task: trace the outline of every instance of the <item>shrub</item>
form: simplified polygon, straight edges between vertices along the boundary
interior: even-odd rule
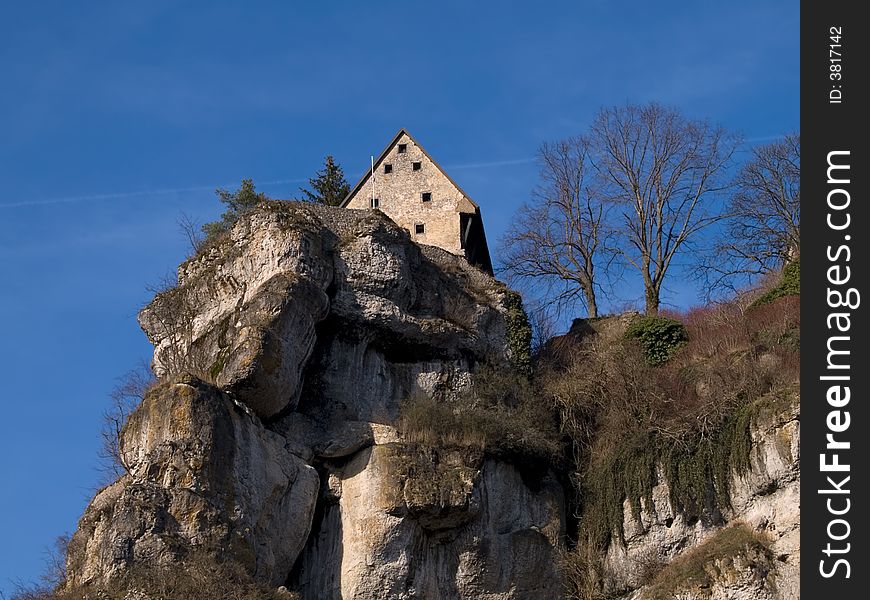
[[[144,363],[137,368],[129,371],[119,379],[117,384],[110,393],[111,405],[103,412],[103,423],[100,431],[101,445],[99,454],[101,461],[101,469],[107,477],[106,484],[110,483],[130,471],[120,450],[120,438],[122,430],[130,415],[142,401],[148,391],[156,385],[157,381],[148,365]]]
[[[637,340],[643,348],[648,362],[653,365],[663,364],[688,340],[685,328],[681,322],[670,318],[657,316],[646,316],[638,319],[629,326],[625,334],[626,339]]]
[[[585,504],[581,522],[581,536],[597,548],[604,550],[614,536],[623,542],[624,524],[623,501],[628,500],[635,519],[640,520],[641,502],[651,507],[653,487],[658,483],[658,467],[662,468],[669,487],[671,505],[688,518],[700,518],[730,505],[730,479],[733,472],[742,473],[748,470],[751,445],[750,422],[760,408],[760,403],[745,406],[729,415],[713,434],[706,436],[698,434],[679,440],[674,440],[655,431],[636,427],[632,434],[619,436],[616,445],[602,455],[583,472],[580,482],[580,491]]]
[[[58,537],[52,547],[47,549],[44,572],[39,576],[39,582],[27,584],[21,581],[15,582],[11,600],[51,600],[55,598],[59,600],[78,600],[80,596],[55,595],[55,590],[60,589],[67,581],[66,562],[71,537],[65,534]]]
[[[601,563],[599,550],[587,544],[582,544],[570,550],[566,549],[558,551],[556,558],[558,567],[563,579],[566,600],[601,600],[605,597],[601,590],[602,582],[606,575]]]
[[[243,179],[239,189],[233,192],[219,187],[215,192],[221,202],[227,207],[219,221],[207,223],[201,227],[206,238],[196,246],[208,246],[215,240],[225,235],[242,215],[250,211],[259,204],[268,200],[267,196],[261,192],[256,192],[254,182],[250,179]]]
[[[480,411],[455,409],[448,403],[420,394],[413,396],[402,404],[400,412],[400,430],[407,441],[434,448],[469,447],[484,449],[486,443],[485,432],[486,427],[482,420]]]
[[[765,341],[765,347],[772,349],[779,345],[792,346],[792,341],[799,341],[800,319],[800,295],[790,295],[781,297],[760,305],[754,305],[747,310],[745,317],[747,331],[754,341]]]
[[[736,303],[723,303],[697,308],[692,308],[680,317],[686,328],[688,340],[681,352],[687,360],[697,361],[745,350],[749,347],[751,341],[745,326],[745,313]]]
[[[750,425],[760,411],[781,410],[785,401],[791,402],[799,370],[799,297],[792,296],[746,311],[737,302],[696,309],[667,322],[685,322],[685,340],[664,364],[651,364],[644,346],[628,335],[625,343],[613,343],[590,334],[573,347],[573,362],[559,362],[549,374],[541,378],[543,391],[552,398],[560,414],[560,425],[574,446],[578,503],[581,507],[579,539],[603,550],[614,537],[622,537],[624,500],[628,501],[637,518],[643,500],[649,501],[661,467],[669,484],[671,505],[688,517],[711,518],[731,503],[729,486],[732,472],[743,472],[749,468]],[[539,370],[546,371],[547,364],[538,364]]]

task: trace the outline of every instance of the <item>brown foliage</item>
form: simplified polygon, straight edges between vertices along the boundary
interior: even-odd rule
[[[653,372],[667,411],[661,424],[675,434],[691,431],[704,433],[718,426],[726,415],[739,405],[763,395],[769,391],[796,382],[799,374],[799,356],[800,296],[789,296],[761,306],[746,308],[738,301],[694,309],[674,316],[684,322],[688,333],[688,342],[673,359]]]
[[[238,600],[298,600],[298,594],[261,585],[255,582],[241,565],[233,562],[221,562],[204,553],[195,553],[180,563],[169,565],[154,565],[138,564],[133,566],[107,584],[96,586],[89,585],[78,587],[64,586],[62,581],[56,586],[49,585],[22,587],[14,593],[11,600],[126,600],[134,598],[138,600],[211,600],[215,599]]]
[[[750,309],[743,300],[669,315],[685,323],[689,341],[666,363],[654,367],[644,359],[639,348],[616,337],[605,338],[594,333],[574,340],[571,347],[572,361],[566,361],[564,354],[549,364],[540,364],[542,387],[560,412],[562,429],[573,442],[579,503],[582,507],[579,547],[605,548],[612,536],[621,535],[623,501],[629,499],[633,510],[639,510],[640,500],[648,497],[655,482],[657,465],[662,465],[668,475],[674,507],[702,517],[712,492],[719,507],[727,504],[730,472],[747,468],[749,424],[760,409],[790,397],[786,392],[797,384],[799,372],[800,297],[790,295]],[[584,572],[589,575],[595,568],[581,561]]]
[[[772,564],[773,556],[769,549],[770,541],[742,524],[736,524],[720,530],[700,545],[683,553],[658,572],[646,593],[643,597],[652,600],[667,600],[675,597],[678,591],[691,587],[709,589],[722,568],[740,555],[753,557],[757,569]]]
[[[400,429],[406,441],[436,448],[467,447],[480,449],[494,455],[535,458],[559,464],[563,461],[563,447],[552,405],[536,391],[531,382],[523,375],[502,369],[484,368],[476,375],[474,389],[456,402],[438,400],[421,394],[409,398],[401,408]]]

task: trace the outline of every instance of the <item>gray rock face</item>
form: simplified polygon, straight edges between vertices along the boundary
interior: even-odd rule
[[[190,372],[213,382],[267,420],[298,405],[303,378],[311,355],[317,348],[327,389],[313,391],[339,405],[351,406],[377,421],[394,415],[396,398],[407,396],[418,384],[434,386],[439,377],[450,377],[455,369],[467,376],[470,359],[505,360],[504,288],[457,257],[436,248],[422,249],[409,241],[408,234],[378,212],[327,208],[299,203],[275,203],[238,222],[228,239],[179,267],[179,287],[161,293],[138,315],[141,326],[155,346],[154,365],[157,375]]]
[[[277,585],[283,582],[305,542],[317,499],[319,480],[316,470],[286,450],[284,438],[272,432],[218,390],[192,381],[162,384],[150,392],[124,428],[121,449],[130,473],[99,493],[88,508],[75,535],[69,570],[74,586],[109,578],[134,562],[168,564],[183,558],[189,551],[196,550],[239,561],[259,579]]]
[[[139,316],[139,323],[155,346],[154,369],[158,376],[190,372],[227,390],[262,417],[271,417],[297,400],[304,366],[315,345],[315,325],[325,317],[330,302],[325,290],[332,280],[331,260],[328,254],[329,236],[321,235],[322,226],[306,211],[289,211],[286,215],[273,212],[256,213],[234,226],[229,238],[179,267],[179,287],[158,294]]]
[[[121,449],[129,474],[97,494],[80,522],[69,557],[70,585],[100,586],[135,564],[168,564],[202,552],[240,563],[258,582],[299,589],[306,598],[376,599],[391,598],[557,598],[561,592],[552,554],[564,538],[564,492],[551,473],[532,473],[472,450],[434,452],[407,445],[394,428],[402,400],[420,392],[442,400],[454,399],[470,387],[476,363],[507,364],[505,287],[446,251],[412,244],[407,233],[378,212],[345,210],[294,203],[271,203],[239,221],[227,237],[179,268],[179,286],[159,294],[139,315],[140,324],[155,346],[153,366],[164,382],[151,391],[124,428]]]
[[[301,558],[296,583],[305,599],[315,600],[392,598],[399,599],[544,599],[561,597],[562,583],[555,567],[555,548],[561,547],[564,534],[564,500],[562,488],[549,473],[537,474],[531,487],[515,466],[470,452],[427,452],[402,444],[377,445],[357,454],[343,466],[329,466],[333,492]]]

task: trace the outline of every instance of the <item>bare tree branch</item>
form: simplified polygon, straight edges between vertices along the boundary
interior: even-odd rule
[[[149,367],[144,363],[119,378],[117,384],[110,393],[110,406],[103,412],[103,426],[101,430],[101,442],[100,457],[103,462],[103,471],[109,476],[115,479],[129,472],[129,466],[120,448],[120,435],[129,416],[144,398],[146,392],[155,383],[155,378]]]
[[[191,216],[186,213],[182,212],[179,217],[177,222],[179,227],[189,243],[192,253],[195,254],[199,251],[205,238],[203,231],[202,232],[203,225],[195,220]]]
[[[715,199],[729,186],[724,177],[738,142],[736,137],[709,123],[688,120],[676,111],[656,104],[642,106],[632,105],[601,110],[593,124],[590,136],[597,171],[602,181],[601,193],[621,210],[625,243],[620,246],[626,262],[636,268],[643,278],[647,314],[658,312],[663,281],[675,257],[686,249],[686,243],[707,227],[723,218],[721,211],[716,210]]]
[[[598,261],[608,234],[606,222],[608,206],[603,202],[589,175],[589,142],[583,138],[575,137],[541,145],[538,154],[541,184],[534,190],[532,200],[521,207],[513,223],[501,241],[505,267],[503,271],[512,283],[545,283],[550,304],[564,305],[578,301],[585,306],[589,317],[598,315],[597,291],[599,286],[596,271]]]
[[[800,134],[791,134],[771,144],[753,148],[751,160],[742,167],[734,180],[735,192],[729,202],[726,225],[711,251],[703,257],[699,274],[703,279],[708,298],[752,283],[758,276],[780,270],[785,264],[798,258],[800,253]]]

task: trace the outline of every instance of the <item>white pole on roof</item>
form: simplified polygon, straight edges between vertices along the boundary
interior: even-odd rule
[[[374,169],[374,165],[373,154],[371,157],[371,194],[372,192],[370,207],[375,208],[374,204],[375,196],[375,192]]]

